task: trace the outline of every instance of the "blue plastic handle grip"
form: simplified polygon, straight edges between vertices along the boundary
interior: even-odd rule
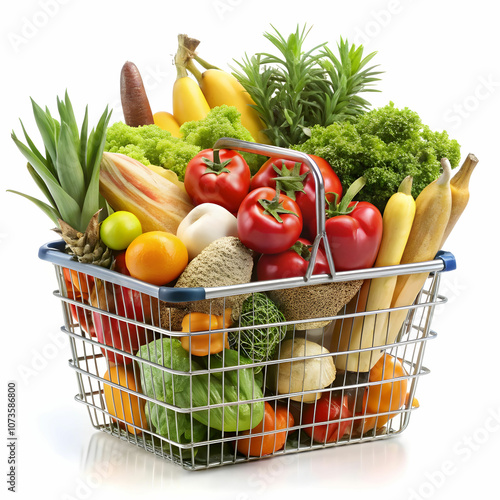
[[[75,260],[68,254],[64,252],[65,244],[63,240],[58,240],[46,244],[41,247],[38,252],[38,257],[42,260],[64,267],[94,276],[121,286],[127,287],[152,296],[157,298],[162,301],[175,303],[202,300],[206,298],[205,289],[201,287],[185,288],[179,288],[164,286],[156,286],[113,271],[109,269],[97,266],[93,266],[89,269],[89,264],[82,264]]]
[[[456,270],[457,265],[456,264],[456,260],[454,256],[451,252],[440,250],[436,255],[436,259],[438,258],[442,260],[444,265],[443,270],[443,272],[446,272]]]
[[[176,303],[204,300],[207,298],[207,289],[202,287],[182,288],[178,288],[166,286],[156,286],[99,266],[92,266],[91,270],[88,264],[84,264],[74,260],[71,256],[64,252],[65,245],[63,240],[59,240],[42,245],[39,250],[38,255],[40,259],[64,267],[94,276],[121,286],[130,288],[157,298],[162,301]],[[440,259],[443,263],[443,269],[440,271],[451,271],[456,269],[456,263],[455,258],[451,252],[439,251],[436,255],[435,259]]]

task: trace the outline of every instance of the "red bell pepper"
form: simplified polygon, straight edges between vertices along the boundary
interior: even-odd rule
[[[334,262],[336,272],[373,267],[376,259],[382,238],[383,220],[380,212],[373,204],[363,201],[357,202],[351,201],[365,184],[365,179],[361,177],[351,185],[340,203],[334,202],[328,202],[326,213],[327,220],[325,226],[326,234]]]

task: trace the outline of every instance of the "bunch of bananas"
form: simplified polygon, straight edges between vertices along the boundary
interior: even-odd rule
[[[178,38],[179,44],[175,59],[177,71],[177,78],[173,87],[173,113],[163,112],[154,113],[154,123],[177,137],[180,137],[179,127],[185,122],[204,119],[211,109],[224,104],[236,107],[241,114],[242,125],[248,130],[256,142],[270,144],[269,140],[263,131],[264,125],[256,111],[252,106],[254,102],[236,78],[231,74],[209,64],[198,56],[194,51],[200,42],[181,34]],[[197,61],[204,69],[202,73],[193,62]],[[194,80],[188,72],[196,78]]]

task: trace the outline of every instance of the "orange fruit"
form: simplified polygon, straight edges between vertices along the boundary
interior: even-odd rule
[[[179,276],[188,264],[188,253],[185,245],[178,237],[170,233],[162,231],[150,231],[140,235],[133,240],[128,247],[125,254],[125,258],[126,266],[131,276],[140,280],[159,286],[167,284]]]
[[[76,299],[85,301],[89,298],[91,290],[94,284],[94,279],[93,277],[67,268],[63,268],[63,272],[65,280],[69,298]]]
[[[109,413],[117,418],[121,426],[125,426],[124,422],[127,423],[126,427],[130,433],[137,434],[141,434],[143,428],[147,428],[147,421],[144,409],[146,404],[144,399],[113,387],[109,384],[103,383],[104,389],[104,396],[108,413]],[[106,380],[126,388],[137,394],[141,392],[139,381],[136,381],[134,371],[131,367],[119,366],[115,365],[110,367],[103,377]]]

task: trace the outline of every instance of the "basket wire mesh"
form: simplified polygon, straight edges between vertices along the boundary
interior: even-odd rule
[[[280,455],[387,438],[401,433],[408,425],[411,414],[418,406],[415,398],[419,378],[430,372],[423,364],[426,343],[437,335],[430,329],[434,308],[447,300],[438,293],[440,272],[432,273],[412,306],[407,306],[407,316],[395,343],[342,351],[336,350],[332,338],[333,327],[354,318],[382,312],[351,313],[347,304],[335,316],[302,318],[298,321],[263,322],[243,326],[236,321],[224,329],[210,324],[206,330],[183,332],[172,330],[170,319],[160,314],[162,303],[156,297],[55,264],[59,288],[55,294],[61,301],[65,323],[62,329],[68,336],[71,350],[70,366],[76,374],[78,390],[75,400],[86,406],[93,427],[189,469],[200,469]],[[313,342],[324,348],[321,353],[281,356],[281,342],[270,359],[247,359],[238,351],[238,362],[230,366],[199,366],[199,358],[190,352],[195,337],[207,336],[209,349],[215,335],[231,336],[233,349],[238,349],[242,335],[254,330],[264,332],[280,328],[282,337],[293,342],[298,339]],[[292,377],[292,370],[286,371],[285,363],[325,362],[342,354],[353,355],[363,352],[381,352],[386,357],[398,360],[405,372],[396,374],[396,365],[384,364],[381,380],[370,380],[368,371],[337,371],[334,382],[315,389],[300,388],[284,394],[279,392],[271,371],[282,368]],[[223,416],[236,408],[236,419],[241,418],[240,408],[250,409],[251,431],[218,429],[208,426],[203,437],[196,436],[197,415],[205,411],[210,426],[217,411]],[[147,376],[152,377],[161,376],[160,387],[173,387],[180,382],[191,395],[187,400],[166,402],[165,390],[151,383],[156,392],[146,394],[141,389]],[[173,356],[173,342],[162,344],[162,339],[178,340],[183,337],[186,341],[189,364],[185,372],[157,361]],[[229,386],[229,372],[236,372],[236,401],[210,401],[210,384],[220,380]],[[330,419],[319,419],[319,397],[344,402],[349,411]],[[252,370],[259,379],[262,391],[249,397],[240,395],[239,379],[246,373],[241,370]],[[275,422],[270,429],[252,422],[253,411],[263,403],[273,407]],[[205,405],[193,400],[192,392],[201,376],[208,381]],[[172,352],[148,359],[137,355],[141,344],[151,350],[169,345]],[[367,415],[364,407],[371,391],[379,398],[379,407]],[[326,322],[321,328],[298,330],[297,325],[309,322]],[[278,407],[293,417],[284,424],[277,421]],[[157,424],[163,413],[172,415],[165,430]],[[238,442],[255,443],[245,454]],[[400,397],[404,387],[405,400],[393,407],[392,400]],[[306,411],[313,415],[312,421],[303,422]],[[252,303],[258,292],[253,292],[246,298]],[[389,409],[381,403],[383,398],[390,401]],[[359,300],[359,293],[351,300],[351,306]],[[274,446],[268,454],[269,439]]]

